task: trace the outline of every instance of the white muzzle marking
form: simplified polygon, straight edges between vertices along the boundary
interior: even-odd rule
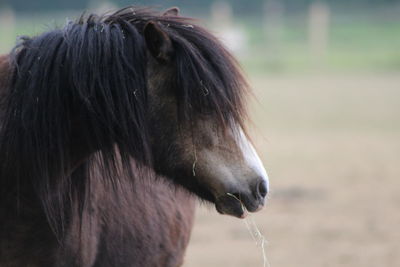
[[[264,180],[266,184],[267,190],[269,190],[269,181],[267,173],[262,162],[257,153],[255,149],[244,133],[242,129],[239,129],[238,142],[239,148],[241,149],[245,163],[260,177]]]

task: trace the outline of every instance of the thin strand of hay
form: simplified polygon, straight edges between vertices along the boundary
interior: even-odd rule
[[[195,169],[197,161],[197,156],[196,149],[195,145],[193,145],[194,151],[194,161],[192,167],[193,176],[197,176],[196,175]]]
[[[261,233],[258,228],[254,219],[250,214],[248,217],[244,219],[245,224],[252,237],[256,244],[256,246],[260,246],[261,250],[262,250],[263,260],[263,266],[266,267],[271,267],[267,258],[265,246],[267,242],[265,238]]]
[[[248,214],[248,215],[244,220],[245,225],[251,237],[256,244],[256,246],[260,247],[262,251],[263,261],[263,267],[270,267],[270,264],[267,258],[265,246],[267,242],[265,238],[260,231],[254,219],[251,215],[252,214]],[[239,198],[232,194],[231,193],[227,193],[227,195],[234,198],[240,202],[241,206],[243,212],[247,212],[247,210],[243,203]]]

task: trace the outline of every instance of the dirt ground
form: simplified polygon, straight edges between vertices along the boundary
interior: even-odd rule
[[[350,266],[374,267],[378,266],[393,267],[400,266],[400,79],[399,73],[387,74],[328,75],[251,77],[257,101],[251,103],[251,112],[256,128],[253,132],[254,140],[269,173],[271,184],[271,193],[268,205],[264,210],[252,216],[267,240],[266,253],[271,267],[283,267],[302,266],[311,267]],[[256,246],[245,226],[245,221],[217,214],[214,208],[201,206],[198,210],[191,242],[188,250],[184,267],[217,266],[244,267],[263,266],[261,248]]]

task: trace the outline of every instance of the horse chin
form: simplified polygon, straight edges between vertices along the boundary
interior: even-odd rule
[[[226,193],[226,194],[215,198],[215,205],[216,209],[220,214],[224,214],[233,216],[239,218],[245,218],[248,214],[248,212],[258,212],[264,207],[265,203],[264,199],[255,201],[243,195],[237,194]]]
[[[224,214],[233,216],[242,219],[246,217],[248,213],[246,208],[241,201],[232,195],[229,194],[218,197],[215,202],[216,211],[217,210],[220,214]]]

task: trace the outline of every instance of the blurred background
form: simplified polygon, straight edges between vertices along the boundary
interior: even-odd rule
[[[268,242],[265,247],[270,267],[305,266],[309,267],[336,266],[379,266],[400,267],[400,0],[330,0],[324,1],[302,0],[227,0],[223,1],[205,0],[163,0],[144,1],[118,0],[111,1],[95,0],[0,0],[0,53],[8,52],[19,35],[33,35],[64,24],[67,18],[76,18],[85,10],[108,10],[130,4],[155,6],[161,10],[171,6],[179,6],[183,15],[197,17],[198,21],[220,37],[239,59],[254,91],[254,95],[249,104],[253,122],[250,126],[255,144],[267,168],[271,181],[271,193],[269,203],[264,210],[251,216]],[[244,221],[217,214],[213,207],[199,206],[191,241],[184,267],[215,266],[263,266],[262,248],[253,241]]]

